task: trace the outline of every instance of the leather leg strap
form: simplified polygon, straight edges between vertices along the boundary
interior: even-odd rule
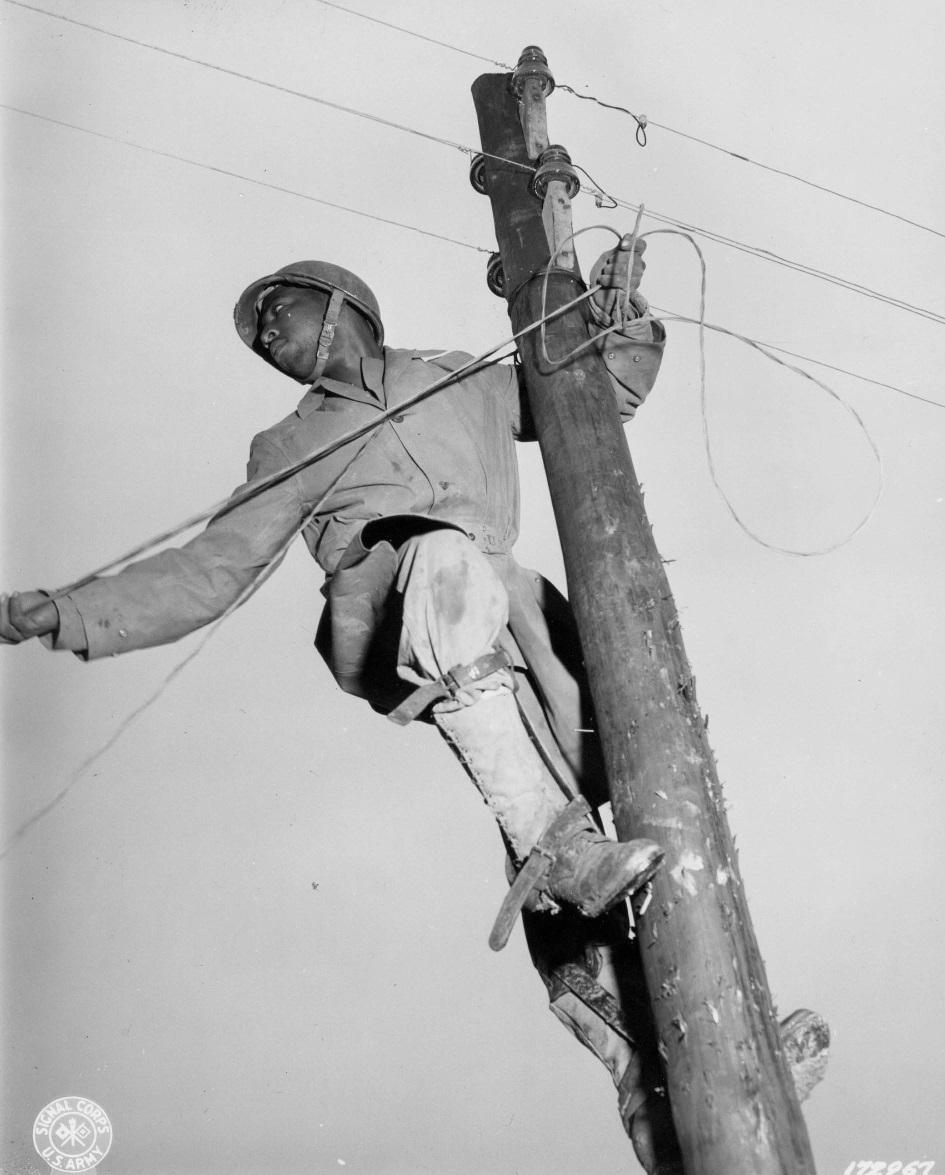
[[[587,801],[581,797],[571,801],[555,818],[548,827],[537,845],[533,848],[511,886],[503,901],[489,937],[489,947],[495,951],[501,950],[506,945],[517,918],[531,892],[539,888],[553,865],[555,857],[551,847],[563,831],[586,818],[591,810]]]
[[[573,962],[559,965],[553,969],[550,976],[555,988],[568,990],[613,1031],[623,1038],[631,1047],[631,1058],[618,1084],[618,1099],[621,1116],[627,1122],[647,1099],[640,1048],[617,999],[595,979],[585,967]]]
[[[511,657],[503,650],[495,650],[466,665],[457,665],[429,684],[419,687],[386,716],[397,725],[407,725],[432,704],[447,697],[454,697],[463,689],[502,669],[511,669],[513,664]]]
[[[612,1029],[632,1046],[636,1047],[636,1043],[626,1019],[616,998],[600,984],[593,977],[586,968],[577,963],[564,963],[554,968],[549,977],[557,984],[571,992]]]
[[[498,951],[504,948],[507,943],[516,920],[530,893],[541,885],[553,865],[553,857],[537,845],[529,855],[507,893],[503,901],[489,937],[489,945],[492,950]]]

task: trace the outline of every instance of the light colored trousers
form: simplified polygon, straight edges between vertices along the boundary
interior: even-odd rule
[[[466,665],[500,645],[509,645],[510,593],[505,584],[516,574],[529,575],[515,564],[511,573],[506,565],[480,552],[463,533],[442,529],[411,538],[400,548],[396,586],[403,599],[403,619],[397,670],[402,678],[422,685],[458,665]],[[555,936],[556,919],[536,914],[528,936],[533,958],[552,995],[551,1008],[558,1019],[606,1065],[616,1086],[627,1076],[620,1091],[622,1116],[626,1119],[648,1095],[645,1087],[656,1079],[643,1077],[638,1052],[572,992],[552,983],[550,959],[557,953],[547,935]],[[553,654],[548,632],[536,632],[560,685],[558,710],[549,714],[526,683],[519,691],[519,701],[526,705],[530,722],[544,733],[543,743],[572,787],[588,767],[587,741],[573,725],[581,722],[581,687]],[[595,958],[596,981],[625,1007],[614,964],[613,952],[630,951],[630,944],[614,940],[613,926],[587,923],[587,939],[576,948],[576,958],[589,951]],[[482,692],[503,688],[510,675],[505,671],[481,682],[456,704],[482,709],[485,720],[489,702]],[[532,612],[526,604],[515,633],[520,639],[524,624],[533,630],[547,624],[536,604]],[[574,936],[576,915],[561,919],[561,931],[567,925]],[[461,759],[463,752],[450,740]]]

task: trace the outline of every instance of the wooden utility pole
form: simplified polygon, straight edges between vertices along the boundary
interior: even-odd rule
[[[537,331],[520,342],[528,395],[545,465],[603,748],[619,838],[650,837],[666,848],[666,860],[654,883],[652,901],[638,925],[641,953],[674,1119],[687,1175],[809,1175],[814,1169],[808,1136],[785,1060],[762,961],[754,935],[713,759],[698,706],[672,595],[653,539],[608,377],[598,354],[588,350],[562,369],[551,369],[542,356]],[[510,89],[510,75],[482,75],[472,87],[484,156],[484,187],[492,203],[511,321],[518,332],[541,317],[541,278],[551,254],[545,226],[555,221],[529,189],[536,161],[528,156],[521,118],[536,97],[535,53],[527,49],[515,77],[521,100]],[[562,357],[588,340],[587,315],[577,307],[546,324],[548,353]],[[566,304],[585,289],[570,258],[568,266],[553,269],[548,282],[546,314]],[[543,119],[526,118],[530,140],[541,139]]]

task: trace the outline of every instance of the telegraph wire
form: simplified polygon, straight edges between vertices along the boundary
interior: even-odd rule
[[[146,153],[152,154],[281,193],[417,233],[489,255],[491,250],[440,233],[328,200],[187,157],[85,127],[1,102],[0,108],[108,141],[127,146]]]
[[[506,63],[490,58],[472,51],[403,27],[395,24],[346,7],[331,0],[318,0],[321,4],[378,25],[404,33],[418,39],[453,51],[478,60],[497,66],[506,72],[512,72],[515,67]]]
[[[873,518],[886,485],[882,459],[878,446],[858,411],[828,385],[808,372],[770,353],[766,346],[738,333],[705,320],[705,284],[703,267],[703,283],[699,318],[661,311],[673,320],[697,326],[699,330],[700,370],[700,411],[702,420],[705,451],[711,480],[725,507],[740,529],[751,539],[767,549],[783,554],[801,557],[811,557],[829,554],[848,544]],[[779,365],[811,382],[825,392],[851,416],[865,437],[875,460],[878,473],[876,489],[870,507],[857,524],[842,539],[818,548],[806,549],[784,547],[764,539],[746,524],[723,487],[718,474],[710,438],[707,408],[707,381],[704,333],[708,329],[740,341]],[[704,259],[700,252],[700,261],[704,268]],[[690,242],[697,248],[695,240],[689,237]],[[675,233],[679,230],[656,230]]]
[[[4,103],[0,103],[0,108],[45,122],[187,165],[346,212],[378,222],[410,231],[491,256],[492,250],[411,224],[395,220],[252,177],[129,140]],[[932,406],[945,408],[945,403],[921,395],[903,388],[833,364],[829,362],[768,343],[751,340],[759,345],[806,362],[812,363]],[[650,215],[650,209],[644,209],[644,215]]]
[[[556,88],[565,92],[580,100],[589,101],[603,108],[624,114],[636,122],[636,140],[641,147],[647,144],[646,131],[651,126],[696,143],[732,158],[897,220],[945,240],[944,232],[878,205],[813,181],[789,171],[770,165],[691,133],[654,120],[643,114],[636,114],[627,107],[607,102],[593,95],[581,93],[570,85],[556,81]],[[321,4],[364,20],[390,28],[412,37],[432,43],[455,52],[498,66],[509,73],[514,67],[453,44],[430,37],[400,25],[378,19],[330,0],[317,0]]]
[[[945,403],[921,395],[883,381],[878,380],[827,362],[766,342],[759,341],[734,332],[729,333],[752,346],[778,352],[787,356],[823,367],[838,373],[846,375],[872,385],[895,392],[905,397],[936,407],[945,408]],[[667,314],[680,321],[686,321],[686,317],[668,309]]]
[[[781,255],[760,246],[751,245],[708,229],[693,225],[653,209],[647,205],[644,215],[692,234],[788,269],[886,304],[945,326],[945,316],[926,307],[916,305],[853,281]],[[642,205],[610,194],[592,187],[586,191],[598,201],[601,197],[626,210],[638,212]]]
[[[518,161],[490,155],[470,146],[448,139],[363,111],[184,54],[28,4],[21,0],[4,0],[9,4],[177,59],[333,109],[455,149],[471,157],[481,153],[528,172],[536,169]],[[945,316],[924,307],[920,307],[838,276],[786,258],[757,246],[753,246],[648,209],[646,215],[694,234],[851,291],[945,326]],[[610,196],[595,188],[591,192],[597,200],[606,199],[621,207],[636,211],[639,206],[629,201]]]
[[[285,94],[340,111],[456,149],[467,154],[474,153],[473,149],[451,140],[425,132],[355,108],[247,74],[237,70],[198,58],[70,17],[26,3],[22,0],[4,0],[9,4],[142,48],[146,49]]]
[[[581,94],[570,85],[556,82],[555,87],[581,100],[590,101],[606,109],[621,113],[626,115],[635,121],[636,125],[635,139],[639,146],[644,147],[648,145],[647,130],[649,119],[645,114],[638,115],[626,107],[606,102],[591,95]]]
[[[578,98],[591,101],[605,108],[624,113],[636,121],[638,135],[642,129],[644,136],[648,127],[655,127],[701,145],[732,158],[867,209],[871,210],[938,237],[945,240],[944,232],[878,205],[813,181],[789,171],[757,160],[690,133],[656,121],[644,115],[638,116],[626,108],[607,103],[591,95],[580,94],[570,86],[556,86]]]
[[[45,803],[22,822],[0,849],[0,860],[6,857],[36,824],[57,808],[87,773],[164,693],[172,683],[201,652],[227,619],[254,595],[272,575],[296,538],[313,520],[318,512],[339,485],[357,458],[370,442],[370,437],[342,469],[325,492],[284,540],[271,558],[239,593],[215,621],[210,624],[207,631],[192,650],[177,663],[148,696],[122,719],[103,743],[80,762],[64,785]]]

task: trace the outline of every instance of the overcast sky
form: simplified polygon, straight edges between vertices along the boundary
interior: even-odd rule
[[[396,729],[337,691],[311,647],[321,575],[300,547],[53,810],[0,860],[5,922],[5,1171],[30,1170],[32,1118],[56,1095],[93,1097],[111,1115],[116,1139],[102,1175],[307,1173],[543,1175],[634,1170],[606,1073],[554,1023],[518,932],[498,957],[485,942],[504,889],[499,838],[475,791],[429,728]],[[495,246],[488,202],[471,190],[460,151],[0,1],[5,103],[112,139],[4,110],[3,589],[60,586],[220,498],[242,480],[250,437],[294,409],[300,389],[249,354],[232,330],[231,305],[247,282],[299,257],[327,258],[356,270],[376,289],[392,345],[483,350],[509,333],[504,305],[485,288],[485,252]],[[860,415],[882,455],[886,491],[867,527],[832,556],[792,559],[739,530],[712,484],[702,443],[696,333],[672,323],[660,384],[627,434],[673,589],[726,792],[752,914],[778,1009],[817,1008],[835,1032],[829,1074],[805,1109],[819,1172],[840,1175],[852,1160],[945,1160],[942,976],[943,688],[945,410],[811,365]],[[618,197],[945,315],[941,55],[945,23],[938,3],[600,3],[352,1],[352,7],[505,63],[538,42],[561,83],[937,229],[937,235],[785,179],[653,126],[642,150],[632,120],[559,91],[549,101],[550,137]],[[469,85],[491,65],[307,0],[45,0],[45,9],[466,145],[478,142]],[[814,549],[840,541],[870,510],[878,469],[864,432],[827,394],[730,339],[708,336],[708,414],[720,482],[747,526],[769,545]],[[943,324],[705,240],[709,321],[945,403]],[[200,641],[90,665],[33,646],[3,650],[5,839],[58,791]],[[700,269],[688,242],[661,235],[650,240],[645,290],[658,306],[695,313]],[[519,559],[565,584],[537,452],[523,451],[524,513]],[[574,223],[631,229],[634,213],[578,197]],[[454,238],[449,242],[304,200],[300,193]],[[578,242],[585,271],[608,240],[604,232]]]

